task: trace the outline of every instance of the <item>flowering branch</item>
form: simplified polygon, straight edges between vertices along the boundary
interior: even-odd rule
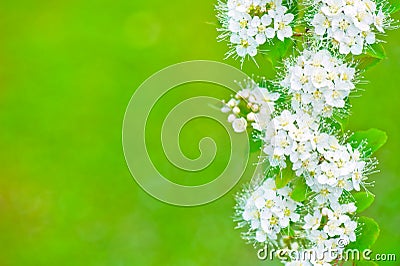
[[[255,60],[255,56],[266,47],[271,48],[266,54],[270,61],[282,65],[275,80],[247,80],[241,83],[242,89],[222,107],[235,132],[253,131],[253,135],[261,142],[264,172],[253,180],[252,184],[238,195],[235,215],[238,227],[247,229],[242,237],[257,246],[264,246],[301,251],[312,249],[316,255],[322,255],[326,249],[337,250],[336,256],[315,256],[307,260],[288,256],[282,261],[287,265],[338,265],[345,250],[351,248],[362,249],[369,248],[375,241],[379,233],[379,227],[373,219],[357,215],[373,202],[374,196],[367,189],[374,184],[368,181],[368,176],[376,172],[377,160],[371,155],[385,143],[387,138],[384,132],[374,129],[362,132],[350,133],[345,130],[345,121],[349,118],[351,105],[350,100],[355,94],[361,79],[361,72],[386,57],[378,37],[390,29],[396,28],[396,23],[389,15],[399,7],[392,7],[386,1],[358,0],[306,0],[301,5],[295,2],[276,0],[229,0],[218,4],[218,18],[222,26],[220,38],[228,40],[230,49],[227,54],[242,61],[249,57]],[[295,36],[304,45],[291,50]]]

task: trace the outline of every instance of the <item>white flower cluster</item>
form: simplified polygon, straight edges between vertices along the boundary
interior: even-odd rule
[[[346,245],[356,240],[356,234],[357,222],[353,220],[354,215],[357,208],[354,203],[343,204],[333,203],[329,205],[322,207],[317,206],[311,214],[307,214],[304,218],[304,223],[303,228],[306,232],[307,238],[312,244],[312,249],[318,254],[313,259],[309,265],[330,265],[329,263],[338,258],[338,257],[343,251]],[[336,250],[335,254],[325,254],[325,256],[318,256],[327,250]]]
[[[345,107],[345,100],[349,95],[351,90],[355,88],[355,76],[356,70],[335,57],[332,56],[330,52],[326,50],[322,50],[315,52],[311,50],[304,50],[301,55],[294,60],[286,60],[286,75],[281,83],[282,86],[288,89],[288,93],[292,95],[292,107],[295,111],[304,110],[313,114],[314,116],[319,114],[325,117],[331,117],[334,108],[341,108]]]
[[[249,234],[255,242],[266,243],[278,243],[277,238],[283,239],[282,229],[290,225],[297,238],[302,237],[308,244],[300,248],[312,247],[318,252],[341,245],[342,251],[347,244],[356,240],[355,230],[358,226],[353,214],[356,209],[354,203],[343,203],[346,194],[354,190],[358,191],[365,186],[366,176],[374,169],[374,161],[366,159],[361,151],[335,136],[323,126],[324,116],[332,116],[332,108],[343,109],[346,98],[354,87],[355,70],[334,57],[327,50],[321,49],[317,51],[307,49],[287,67],[285,77],[279,85],[284,85],[289,95],[285,95],[283,91],[276,95],[251,83],[253,87],[241,90],[235,99],[230,99],[236,103],[224,106],[223,111],[232,112],[230,120],[241,119],[238,114],[247,112],[242,109],[251,108],[255,104],[259,107],[266,105],[268,111],[263,125],[254,127],[263,132],[263,149],[270,169],[279,169],[272,173],[287,174],[281,170],[290,167],[294,171],[296,180],[305,180],[308,198],[300,204],[291,198],[293,183],[289,182],[283,189],[276,189],[275,178],[268,178],[241,203],[242,219],[250,228]],[[335,258],[324,258],[325,261],[311,260],[309,265],[326,265]],[[278,108],[276,100],[281,97],[288,100],[289,104],[282,103]],[[245,99],[251,104],[240,109],[240,99]],[[257,109],[259,115],[266,110]],[[301,208],[306,208],[308,213],[304,213]],[[238,108],[238,112],[233,110]]]
[[[382,7],[378,7],[374,1],[368,0],[323,0],[312,2],[312,6],[318,11],[310,22],[314,29],[315,34],[319,36],[325,36],[339,46],[339,51],[342,55],[351,53],[355,55],[360,55],[363,51],[365,45],[370,45],[376,43],[376,32],[384,33],[386,28],[390,27],[390,19],[388,14],[382,10]]]
[[[271,126],[267,127],[263,140],[264,144],[263,152],[268,156],[269,165],[286,169],[288,158],[292,165],[292,168],[295,172],[297,176],[304,176],[309,187],[317,194],[316,198],[319,204],[328,203],[336,203],[342,193],[343,189],[347,191],[360,190],[360,185],[362,185],[369,168],[367,164],[362,157],[360,151],[352,148],[350,144],[342,145],[336,137],[328,134],[319,132],[318,128],[319,124],[313,117],[306,113],[302,112],[293,114],[288,110],[284,110],[281,114],[272,119]]]
[[[288,13],[288,8],[282,5],[282,0],[228,0],[227,3],[220,3],[219,8],[220,13],[219,18],[223,26],[221,38],[229,38],[231,45],[235,48],[227,55],[232,55],[236,53],[236,55],[243,58],[249,55],[254,57],[257,53],[257,48],[276,36],[281,41],[293,35],[292,28],[290,25],[294,18],[294,14]]]
[[[255,232],[255,240],[262,243],[268,239],[269,241],[273,241],[277,239],[277,234],[281,233],[281,230],[288,227],[290,222],[295,222],[299,221],[300,215],[296,211],[298,204],[290,198],[291,189],[287,186],[278,190],[275,184],[275,180],[270,178],[265,181],[262,185],[255,190],[247,200],[243,211],[242,218],[250,224],[250,229]]]
[[[270,92],[265,88],[263,88],[258,85],[252,80],[247,80],[245,84],[244,88],[235,95],[235,98],[230,99],[226,104],[224,101],[224,105],[221,110],[225,113],[229,113],[228,120],[232,125],[234,131],[239,133],[245,131],[250,123],[253,129],[260,131],[264,130],[270,122],[272,113],[275,109],[275,102],[279,99],[280,95],[278,92]]]
[[[270,245],[285,250],[305,251],[311,249],[318,254],[323,255],[328,250],[337,250],[336,256],[316,256],[312,259],[300,261],[293,260],[285,261],[285,265],[330,265],[338,262],[338,257],[350,242],[356,241],[356,232],[360,231],[353,195],[368,185],[366,181],[368,175],[374,172],[376,165],[375,159],[368,158],[372,152],[366,148],[369,143],[356,137],[348,144],[348,133],[339,132],[340,121],[336,118],[345,118],[349,113],[349,98],[358,81],[358,73],[352,63],[345,60],[353,55],[360,55],[373,49],[379,35],[396,26],[389,14],[396,9],[383,0],[307,0],[300,3],[297,22],[294,15],[282,4],[282,0],[227,0],[218,4],[218,17],[222,25],[220,39],[228,39],[231,48],[227,55],[241,58],[242,62],[249,56],[253,57],[264,48],[280,44],[288,38],[301,37],[290,47],[275,47],[279,50],[292,48],[303,42],[305,49],[301,51],[299,56],[284,60],[284,70],[277,82],[266,85],[249,80],[235,96],[227,102],[223,102],[222,112],[226,113],[235,132],[243,132],[250,128],[257,131],[262,144],[262,163],[266,165],[262,177],[251,189],[245,190],[237,197],[236,216],[239,226],[249,229],[242,236],[256,244]],[[297,25],[294,37],[292,25]],[[296,24],[305,21],[306,25]]]
[[[356,208],[353,202],[348,204],[342,204],[332,205],[329,207],[322,207],[317,209],[311,214],[307,214],[304,218],[304,224],[302,227],[305,231],[308,240],[311,241],[311,246],[305,250],[308,255],[306,260],[301,255],[289,262],[284,263],[287,266],[314,266],[329,265],[336,262],[338,258],[342,255],[345,248],[350,242],[354,242],[356,239],[356,229],[358,224],[356,221],[352,220],[355,214]]]

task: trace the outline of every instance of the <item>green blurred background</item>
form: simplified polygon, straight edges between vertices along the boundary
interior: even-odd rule
[[[244,244],[231,219],[234,193],[239,190],[239,186],[219,200],[205,206],[189,208],[175,207],[159,202],[142,191],[134,181],[125,165],[121,142],[121,130],[124,111],[133,92],[151,74],[169,65],[183,61],[201,59],[222,61],[227,45],[216,42],[214,1],[191,1],[187,0],[167,1],[15,1],[3,0],[0,4],[0,166],[0,265],[246,265],[269,264],[258,260],[252,247]],[[400,261],[400,222],[400,165],[399,161],[400,135],[399,103],[400,97],[400,31],[392,31],[385,38],[389,58],[364,75],[371,83],[362,86],[365,90],[362,97],[353,100],[353,113],[349,129],[358,130],[374,127],[386,130],[389,136],[389,142],[378,154],[381,172],[370,177],[377,182],[372,190],[377,195],[375,203],[366,214],[375,218],[381,226],[381,235],[374,248],[374,252],[395,253]],[[206,135],[214,135],[217,142],[224,143],[227,135],[215,123],[194,121],[183,129],[181,142],[183,151],[190,157],[198,157],[197,140]],[[176,88],[153,115],[155,124],[160,123],[163,114],[175,102],[193,95],[204,95],[204,87],[195,85],[184,88]],[[185,173],[175,173],[154,142],[152,157],[165,173],[174,172],[172,179],[186,183]],[[273,70],[267,63],[261,72],[250,61],[243,66],[246,72],[273,78]],[[228,92],[215,89],[215,97],[228,97]],[[222,159],[215,162],[221,166],[226,160],[226,154],[221,152]],[[159,124],[150,128],[156,136]],[[239,67],[237,62],[228,59],[229,64]],[[201,183],[209,181],[208,175]]]

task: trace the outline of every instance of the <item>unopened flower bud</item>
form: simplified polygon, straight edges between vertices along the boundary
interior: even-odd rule
[[[232,109],[232,112],[235,114],[239,114],[240,112],[240,108],[236,106]]]
[[[255,114],[253,112],[249,112],[251,113],[247,114],[247,120],[250,121],[255,121]]]

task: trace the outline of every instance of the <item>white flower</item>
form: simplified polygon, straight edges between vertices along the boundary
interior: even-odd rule
[[[270,213],[267,214],[269,215],[265,215],[261,220],[261,227],[268,235],[268,237],[274,240],[277,239],[277,233],[279,233],[280,229],[279,222],[279,218],[276,216]]]
[[[320,226],[321,219],[322,217],[321,213],[317,210],[316,210],[313,215],[307,214],[304,218],[305,223],[303,226],[303,228],[307,230],[308,229],[317,230]]]
[[[333,203],[337,202],[342,193],[342,189],[341,189],[337,187],[333,187],[326,185],[322,185],[316,184],[310,188],[312,189],[312,190],[318,193],[315,198],[318,203],[321,204],[326,203],[328,202]]]
[[[307,167],[307,165],[302,163],[309,159],[312,155],[312,150],[311,143],[309,142],[295,142],[297,141],[293,142],[292,149],[290,155],[290,161],[294,164],[300,160],[302,164],[302,167]]]
[[[251,89],[249,88],[245,88],[243,89],[238,92],[237,91],[236,98],[248,99],[250,97]],[[252,83],[252,81],[249,82]]]
[[[366,44],[374,44],[376,41],[376,36],[374,32],[370,30],[371,31],[365,31],[361,33],[362,35],[365,39]]]
[[[294,20],[294,15],[288,12],[287,8],[283,6],[281,0],[227,0],[227,3],[220,3],[217,8],[218,10],[218,17],[222,26],[220,39],[228,39],[233,48],[227,54],[227,56],[236,55],[244,60],[246,56],[256,56],[258,47],[277,36],[280,41],[292,36],[292,28],[288,25]]]
[[[284,110],[279,116],[273,119],[273,121],[275,128],[279,130],[280,129],[289,130],[295,126],[293,124],[295,120],[295,115],[293,115],[290,111],[286,110]]]
[[[254,102],[262,105],[266,104],[270,107],[273,108],[274,104],[274,102],[278,100],[280,96],[281,95],[277,92],[269,92],[266,88],[262,88],[257,86],[252,92],[252,94],[254,97]]]
[[[330,87],[327,87],[323,92],[323,94],[327,104],[330,106],[339,108],[343,108],[345,106],[345,102],[344,99],[349,95],[349,91],[345,90],[335,89],[334,85]]]
[[[368,0],[363,0],[365,6],[367,10],[367,11],[372,13],[376,12],[376,5],[374,1]]]
[[[330,16],[335,16],[339,14],[343,9],[344,5],[344,0],[325,0],[326,5],[324,5],[321,9],[321,10],[325,15]]]
[[[352,174],[351,173],[351,178],[353,186],[356,191],[360,191],[360,184],[362,183],[363,179],[363,170],[365,166],[365,162],[358,162]]]
[[[256,117],[255,113],[251,112],[246,115],[246,119],[249,121],[255,121]]]
[[[318,246],[322,245],[325,241],[326,240],[328,239],[328,235],[323,231],[317,230],[312,230],[309,234],[309,239],[316,243],[317,247]]]
[[[355,3],[353,7],[346,8],[345,10],[345,14],[352,18],[354,25],[361,31],[368,31],[370,30],[370,26],[373,22],[373,16],[366,7],[365,3],[362,1],[355,1]]]
[[[263,196],[259,197],[255,200],[255,206],[260,210],[264,208],[269,209],[271,209],[275,207],[276,205],[277,195],[276,197],[276,192],[272,190],[264,190],[264,192]]]
[[[340,222],[340,224],[346,221],[346,220],[350,218],[346,215],[344,214],[348,213],[348,209],[347,205],[342,205],[337,202],[335,202],[330,204],[330,208],[326,207],[322,209],[322,213],[323,215],[328,217],[329,220],[336,220]]]
[[[337,256],[331,252],[327,252],[326,248],[325,247],[321,245],[322,246],[318,246],[312,249],[315,254],[311,259],[311,263],[315,266],[331,266],[334,259],[336,259]]]
[[[267,238],[266,232],[261,229],[261,230],[256,231],[256,233],[255,240],[261,243],[265,242]]]
[[[254,115],[254,123],[252,123],[252,127],[257,130],[260,131],[262,131],[266,129],[269,124],[270,126],[271,116],[271,112],[270,108],[265,108],[267,107],[262,106],[258,113]]]
[[[250,223],[250,228],[255,229],[259,228],[260,224],[260,212],[258,208],[256,207],[255,203],[258,198],[263,197],[262,190],[258,190],[254,191],[250,198],[246,201],[246,205],[244,206],[244,210],[242,214],[242,218]]]
[[[233,34],[230,39],[233,44],[236,44],[236,51],[239,57],[245,57],[246,55],[255,56],[257,53],[257,47],[258,45],[254,38],[245,34],[237,35],[239,34]]]
[[[330,49],[339,49],[338,53],[356,55],[362,53],[365,46],[375,43],[377,31],[382,32],[388,27],[387,16],[372,0],[318,0],[313,5],[315,12],[308,22],[313,25],[318,42],[301,52],[299,56],[284,61],[285,71],[278,82],[265,85],[265,79],[259,84],[249,79],[239,92],[220,109],[226,114],[235,132],[245,132],[249,123],[262,141],[262,151],[266,154],[260,157],[267,167],[260,170],[260,179],[253,179],[250,189],[245,189],[239,198],[235,216],[238,220],[238,227],[246,227],[248,231],[243,234],[243,238],[253,243],[260,243],[288,250],[315,249],[316,254],[320,255],[327,249],[335,249],[338,253],[322,258],[287,262],[286,265],[331,265],[345,249],[346,244],[356,241],[357,220],[356,207],[351,192],[358,191],[365,186],[366,176],[374,171],[376,160],[364,158],[369,154],[365,147],[366,142],[361,142],[357,148],[353,148],[354,142],[346,143],[348,136],[343,134],[331,121],[336,119],[336,115],[347,114],[348,98],[356,86],[357,76],[355,68],[345,62],[345,56],[337,56]],[[224,25],[229,31],[224,33],[230,37],[236,53],[239,57],[255,56],[260,46],[276,36],[281,41],[293,35],[290,25],[295,17],[282,5],[281,0],[228,0],[224,15]],[[292,199],[298,197],[302,181],[306,187],[304,193],[307,198],[299,203]],[[289,182],[282,188],[279,181]],[[333,42],[325,44],[324,39]],[[267,89],[271,85],[273,91]]]
[[[326,86],[329,84],[327,78],[327,73],[325,69],[321,67],[315,67],[313,70],[311,80],[314,88],[318,88],[318,89]]]
[[[331,33],[331,21],[325,15],[321,13],[317,13],[314,17],[311,23],[314,28],[316,34],[322,36],[327,32]]]
[[[284,228],[288,227],[291,222],[297,222],[300,216],[296,211],[298,204],[289,197],[291,190],[288,186],[277,190],[275,183],[275,179],[269,178],[263,182],[263,184],[256,189],[246,200],[242,216],[243,220],[247,222],[252,230],[255,230],[254,239],[259,242],[264,242],[268,240],[272,240],[277,239],[277,234]]]
[[[295,260],[293,261],[287,262],[286,261],[285,266],[309,266],[313,265],[309,262],[305,260]]]
[[[333,108],[345,108],[346,99],[349,95],[351,90],[355,88],[354,79],[355,81],[355,69],[343,63],[338,59],[331,55],[329,51],[322,49],[318,51],[305,50],[297,59],[286,61],[287,68],[285,77],[280,83],[283,87],[287,88],[292,97],[292,108],[299,113],[301,112],[310,114],[315,117],[321,116],[326,117],[332,116],[333,112]],[[356,51],[356,44],[352,44],[350,48],[345,41],[342,45],[349,51],[353,49],[353,53],[357,53],[361,51]],[[348,53],[348,51],[343,51],[343,53]]]
[[[313,72],[313,68],[308,65],[304,65],[304,67],[301,65],[294,65],[290,70],[292,73],[288,84],[283,84],[281,85],[286,86],[290,85],[291,86],[291,90],[295,91],[299,91],[303,89],[305,91],[309,91],[312,85],[310,81],[311,81],[311,76]]]
[[[271,139],[271,143],[274,147],[274,155],[289,155],[291,151],[292,140],[286,132],[282,130],[278,131],[278,134]]]
[[[330,186],[334,186],[337,184],[338,180],[338,171],[335,165],[329,163],[325,161],[321,163],[321,173],[317,178],[318,182],[321,184],[327,184]]]
[[[271,122],[271,116],[274,111],[275,102],[280,98],[280,93],[267,91],[268,89],[260,87],[257,83],[250,79],[244,81],[244,84],[240,84],[243,89],[237,92],[234,98],[230,99],[227,103],[223,102],[222,112],[228,113],[228,122],[232,123],[236,132],[244,132],[247,125],[244,120],[247,120],[253,128],[259,131],[263,131],[267,128],[270,128]]]
[[[245,131],[247,127],[247,123],[246,119],[242,117],[243,118],[237,118],[233,120],[232,125],[233,128],[235,132],[240,133]]]
[[[335,238],[330,238],[324,241],[324,247],[329,250],[336,251],[331,253],[333,253],[334,254],[330,254],[334,257],[331,259],[336,259],[338,255],[342,254],[344,249],[343,244],[345,244],[342,238],[340,237],[333,237]]]
[[[386,15],[381,11],[383,10],[378,10],[380,11],[376,14],[375,15],[373,19],[374,20],[374,24],[376,28],[378,31],[383,33],[385,32],[384,27],[384,22],[386,18]]]
[[[358,35],[360,31],[354,24],[354,23],[351,17],[347,16],[344,14],[340,14],[340,15],[332,19],[331,23],[332,29],[332,34],[333,38],[340,42],[345,38],[348,37],[353,37]]]
[[[240,108],[237,106],[235,106],[232,110],[233,114],[237,115],[240,114]]]
[[[279,223],[282,228],[286,228],[289,224],[290,221],[295,222],[299,221],[300,216],[299,214],[295,212],[297,205],[294,201],[289,201],[286,199],[281,199],[279,203],[279,206],[283,206],[277,211],[277,215],[279,218]]]
[[[252,229],[255,229],[259,227],[259,221],[260,213],[258,209],[253,206],[249,207],[247,207],[245,211],[243,213],[243,219],[250,222],[250,225]]]
[[[354,213],[357,209],[357,208],[355,204],[356,203],[347,203],[349,204],[345,204],[341,205],[344,210],[344,212],[349,213]]]
[[[271,27],[267,27],[270,26],[272,22],[272,18],[268,14],[264,14],[261,18],[261,19],[257,16],[252,19],[251,24],[251,28],[249,28],[249,35],[254,36],[256,41],[259,45],[261,45],[265,43],[267,39],[272,39],[275,35],[275,30]]]
[[[231,114],[227,117],[229,118],[227,119],[229,123],[232,123],[236,118],[237,117],[233,114]]]
[[[389,14],[385,14],[381,8],[377,11],[377,6],[375,2],[370,0],[321,0],[311,4],[316,10],[314,17],[307,18],[309,25],[313,27],[314,33],[318,36],[323,36],[332,42],[334,46],[338,48],[341,54],[349,54],[358,55],[362,53],[365,46],[373,44],[377,42],[376,37],[376,32],[384,33],[386,28],[389,28],[392,21],[389,17]]]
[[[332,220],[328,220],[327,224],[325,225],[323,229],[325,233],[326,233],[331,237],[338,236],[342,235],[344,231],[343,228],[340,227],[341,223],[339,220],[334,219]]]
[[[233,33],[238,33],[244,31],[251,20],[251,16],[249,14],[243,13],[237,18],[239,19],[230,19],[229,22],[229,30]]]
[[[344,224],[343,233],[342,231],[341,239],[347,239],[351,242],[357,241],[356,240],[356,236],[355,231],[357,227],[357,222],[353,221],[349,219],[346,219],[343,224]]]
[[[363,40],[360,36],[356,36],[356,37],[351,36],[349,37],[344,37],[340,43],[339,52],[343,54],[349,54],[350,52],[355,55],[359,55],[362,53],[363,49]]]
[[[278,39],[282,41],[286,38],[292,37],[293,33],[292,28],[288,25],[294,20],[294,15],[290,13],[286,14],[285,13],[287,10],[287,8],[282,6],[278,8],[277,9],[274,15],[274,28],[276,32],[277,36]]]
[[[293,167],[292,168],[295,172],[297,176],[301,176],[303,174],[309,175],[309,173],[314,172],[317,167],[318,163],[318,157],[317,153],[313,152],[315,153],[311,153],[310,157],[306,159],[302,160],[297,160],[297,161],[293,163]]]
[[[228,101],[227,106],[229,106],[231,108],[235,107],[236,105],[237,107],[238,102],[236,100],[232,99]]]
[[[312,136],[310,131],[308,127],[307,126],[303,126],[299,125],[301,126],[294,126],[289,128],[289,136],[294,140],[304,144],[306,143],[306,141],[310,140]]]

